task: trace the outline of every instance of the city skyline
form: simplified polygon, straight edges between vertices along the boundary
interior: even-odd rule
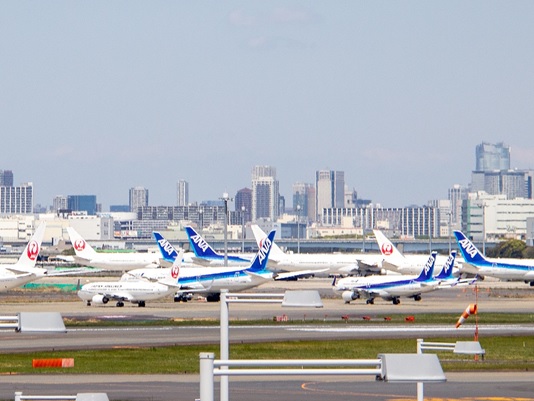
[[[481,142],[506,142],[512,149],[512,168],[534,169],[534,120],[530,108],[534,84],[534,55],[530,50],[530,38],[534,36],[534,3],[487,1],[433,3],[423,2],[346,2],[338,4],[299,2],[170,2],[156,1],[148,3],[59,1],[47,4],[24,1],[5,2],[0,19],[0,46],[6,61],[0,76],[0,127],[3,133],[0,154],[0,168],[15,172],[15,186],[28,181],[34,183],[34,204],[50,205],[56,195],[95,194],[105,210],[112,204],[126,204],[129,188],[140,186],[150,189],[150,204],[173,205],[176,198],[176,182],[181,178],[190,183],[190,201],[212,200],[250,185],[250,169],[257,164],[275,166],[282,194],[290,204],[292,187],[296,182],[313,183],[316,170],[344,171],[346,184],[362,197],[385,206],[422,205],[433,199],[444,199],[453,184],[467,185],[475,165],[475,146]]]

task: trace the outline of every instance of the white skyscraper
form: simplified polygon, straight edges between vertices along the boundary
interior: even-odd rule
[[[187,206],[189,203],[189,184],[187,181],[183,180],[179,180],[177,184],[177,205],[180,206]]]

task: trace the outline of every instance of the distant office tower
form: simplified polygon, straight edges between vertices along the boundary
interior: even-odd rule
[[[451,210],[450,223],[455,228],[459,229],[461,224],[462,210],[462,204],[463,200],[467,199],[468,189],[458,184],[454,184],[452,188],[449,188],[448,193],[448,199],[450,203]]]
[[[525,173],[525,196],[529,199],[534,199],[534,170],[527,170]]]
[[[179,180],[177,184],[177,205],[180,206],[187,206],[189,203],[189,184],[187,181],[183,180]]]
[[[279,215],[279,183],[276,177],[276,168],[269,166],[255,166],[252,171],[252,221],[255,221],[261,218],[264,218],[276,221]]]
[[[86,211],[88,215],[96,215],[97,210],[96,195],[67,195],[67,209],[73,211]]]
[[[306,218],[307,220],[314,221],[315,217],[315,189],[313,184],[297,182],[298,183],[293,184],[293,213],[298,215],[302,218]]]
[[[482,171],[484,172],[498,170],[510,170],[510,147],[505,145],[503,142],[495,144],[491,144],[484,142],[476,146],[476,166],[475,171]]]
[[[0,186],[0,214],[29,214],[33,213],[33,185],[30,181],[29,183],[24,183],[20,186]]]
[[[248,188],[243,188],[236,193],[235,200],[234,205],[235,203],[235,213],[243,213],[245,223],[246,222],[252,221],[252,190]]]
[[[470,187],[470,192],[473,193],[483,191],[491,195],[506,195],[507,199],[511,199],[529,197],[528,178],[529,180],[528,171],[514,170],[510,170],[510,148],[503,143],[494,144],[482,143],[476,147],[476,170],[472,172],[472,177]]]
[[[7,186],[12,187],[13,185],[13,172],[10,170],[0,170],[0,186]]]
[[[55,196],[53,200],[53,204],[52,209],[53,207],[53,212],[57,213],[59,211],[68,209],[68,200],[67,196],[61,195],[57,195],[59,196]]]
[[[344,202],[345,188],[344,171],[319,170],[321,171],[316,171],[316,197],[317,221],[321,221],[321,217],[323,209],[330,208],[344,208]]]
[[[148,206],[148,202],[149,196],[148,189],[138,186],[136,187],[130,188],[129,193],[129,204],[131,212],[138,212],[138,208],[141,207]]]

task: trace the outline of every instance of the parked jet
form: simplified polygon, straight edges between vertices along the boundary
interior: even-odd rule
[[[159,266],[159,253],[153,253],[131,252],[125,253],[121,252],[107,253],[98,253],[71,227],[67,227],[67,231],[70,237],[72,245],[75,251],[74,261],[79,264],[107,270],[117,270],[121,271],[144,267],[149,267],[154,268]]]
[[[373,231],[383,258],[382,267],[403,274],[418,274],[426,263],[428,258],[426,255],[405,255],[399,251],[391,241],[379,230],[373,230]],[[447,260],[448,259],[444,256],[437,255],[437,263],[444,266]],[[459,273],[457,267],[453,267],[453,275],[458,277]]]
[[[380,297],[389,301],[396,305],[400,303],[400,297],[410,297],[417,301],[421,300],[421,294],[435,290],[439,286],[440,281],[433,278],[433,273],[437,252],[432,252],[420,274],[417,276],[381,276],[356,277],[347,277],[334,281],[334,291],[341,294],[343,300],[347,303],[358,298],[363,297],[367,298],[366,304],[373,304],[376,297]]]
[[[187,235],[195,256],[191,257],[194,263],[204,266],[224,266],[224,262],[225,256],[215,251],[203,237],[190,226],[186,226],[185,229]],[[227,265],[249,265],[253,257],[246,257],[235,255],[227,255]]]
[[[315,253],[311,254],[289,253],[283,252],[275,242],[271,253],[268,268],[274,272],[304,272],[311,276],[322,276],[355,274],[364,275],[373,273],[380,274],[381,270],[380,266],[382,257],[378,255],[372,255],[365,256],[353,254]],[[258,225],[252,225],[251,227],[258,245],[265,236],[265,234]]]
[[[241,291],[255,287],[273,279],[273,274],[266,269],[268,259],[274,239],[275,231],[272,231],[269,235],[263,242],[258,252],[252,262],[246,267],[239,266],[219,267],[183,267],[180,271],[180,275],[176,285],[178,293],[175,297],[175,301],[182,300],[186,300],[185,295],[189,293],[199,293],[204,294],[209,302],[215,302],[219,301],[221,289],[227,289],[231,291]],[[138,269],[127,272],[123,276],[123,280],[130,280],[132,277],[137,279],[142,278],[158,281],[164,283],[165,277],[168,277],[169,268],[163,268],[159,269]]]
[[[47,223],[42,222],[38,227],[26,246],[23,252],[16,263],[12,264],[4,264],[0,265],[0,291],[4,291],[13,288],[18,287],[47,275],[48,273],[47,269],[35,267],[38,255],[40,251],[42,241]]]
[[[78,292],[78,296],[90,306],[92,303],[97,304],[106,304],[111,300],[117,301],[116,304],[117,307],[123,307],[125,302],[130,302],[136,304],[140,307],[144,307],[147,300],[153,300],[162,298],[171,294],[175,291],[175,287],[157,282],[153,282],[146,280],[132,280],[130,281],[116,281],[94,282],[83,285]]]
[[[504,280],[523,281],[530,284],[530,286],[534,286],[534,260],[530,259],[512,259],[486,258],[470,240],[460,231],[453,231],[465,262],[462,265],[462,272],[464,271],[481,276],[485,276],[492,277]]]

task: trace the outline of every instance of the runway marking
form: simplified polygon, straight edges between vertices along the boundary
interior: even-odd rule
[[[415,397],[408,397],[404,395],[367,393],[361,392],[343,391],[329,390],[317,388],[313,388],[310,386],[321,384],[320,382],[308,382],[301,385],[302,389],[310,392],[326,394],[347,396],[354,397],[358,396],[367,398],[378,398],[382,399],[385,397],[392,397],[390,398],[385,398],[389,401],[413,401]],[[438,397],[425,397],[425,401],[534,401],[534,398],[512,397],[504,397],[484,396],[451,398],[451,397],[444,398]]]

